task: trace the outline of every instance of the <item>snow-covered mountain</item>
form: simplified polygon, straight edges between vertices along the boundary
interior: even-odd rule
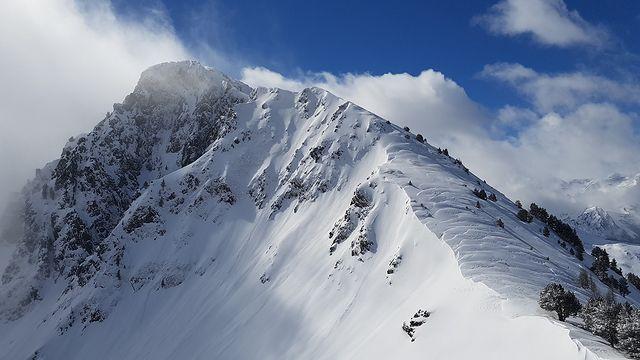
[[[0,358],[13,359],[304,359],[421,358],[444,359],[586,359],[623,357],[599,339],[572,325],[557,322],[537,306],[538,293],[549,281],[562,283],[584,301],[589,293],[577,285],[578,273],[593,261],[587,254],[581,263],[555,234],[543,237],[541,221],[523,222],[516,218],[517,206],[454,159],[408,131],[322,89],[309,88],[297,93],[276,89],[254,89],[193,61],[160,64],[145,71],[134,91],[89,133],[71,139],[58,159],[46,165],[24,188],[24,235],[3,275],[0,288]],[[478,199],[472,192],[476,188],[497,196],[495,201]],[[640,294],[633,288],[628,300],[636,305]]]
[[[640,174],[633,176],[627,176],[619,174],[614,174],[602,179],[585,179],[568,181],[563,183],[560,192],[565,194],[571,203],[590,205],[583,212],[569,221],[578,231],[585,244],[588,252],[594,245],[605,249],[618,263],[625,274],[629,272],[640,273]],[[592,206],[598,204],[602,206]]]
[[[640,174],[633,176],[626,176],[619,174],[614,174],[604,179],[585,179],[563,182],[561,186],[561,192],[565,194],[570,201],[579,204],[589,204],[582,214],[576,218],[576,226],[588,232],[594,233],[606,239],[628,242],[640,243]]]

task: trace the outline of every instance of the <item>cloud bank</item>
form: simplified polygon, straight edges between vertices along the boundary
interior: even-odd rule
[[[5,0],[0,2],[0,53],[0,77],[3,83],[0,88],[0,155],[0,208],[5,204],[10,193],[18,190],[35,169],[58,156],[67,138],[80,132],[90,130],[111,108],[111,104],[132,90],[142,70],[158,62],[181,59],[190,57],[161,11],[152,11],[147,15],[139,14],[134,21],[126,21],[117,17],[107,1],[92,2],[82,7],[74,0]]]
[[[609,38],[608,32],[601,27],[591,24],[583,19],[577,11],[569,10],[563,0],[503,0],[492,6],[486,14],[474,18],[472,22],[482,25],[495,34],[509,36],[530,35],[536,42],[544,45],[561,47],[580,46],[593,46],[600,47],[605,46]]]

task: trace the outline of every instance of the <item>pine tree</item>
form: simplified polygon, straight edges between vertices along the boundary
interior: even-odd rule
[[[504,228],[504,221],[503,223],[502,219],[498,218],[496,221],[496,225],[501,228]]]
[[[581,288],[585,289],[589,289],[590,287],[590,277],[585,269],[581,269],[578,278],[578,283]]]
[[[623,277],[622,277],[618,279],[618,288],[620,293],[624,298],[627,294],[628,296],[630,293],[627,280]]]
[[[528,210],[522,209],[518,211],[517,216],[519,220],[529,223],[533,221],[533,216],[529,214]]]
[[[575,315],[580,311],[581,307],[580,303],[573,292],[565,290],[560,284],[554,283],[550,283],[540,292],[539,304],[542,309],[556,312],[559,320],[564,321],[569,316]]]
[[[417,134],[416,136],[416,140],[422,143],[424,143],[425,139],[424,138],[421,134]]]
[[[538,206],[538,205],[534,203],[530,203],[530,212],[534,217],[538,219],[544,223],[546,223],[549,217],[549,215],[546,209]]]
[[[590,269],[602,280],[608,277],[607,272],[610,266],[609,256],[605,249],[595,246],[592,251],[591,254],[595,259]]]
[[[584,321],[586,328],[595,335],[600,336],[606,340],[613,346],[617,344],[618,338],[617,327],[622,306],[613,300],[613,293],[611,292],[604,298],[593,298],[589,300],[582,310],[581,315]]]
[[[633,273],[629,273],[628,272],[627,277],[628,282],[632,284],[636,289],[640,290],[640,277],[639,277]]]
[[[488,197],[489,200],[496,202],[497,200],[497,199],[496,195],[492,193],[492,195],[491,193]]]
[[[480,201],[477,201],[475,207],[479,209],[481,208],[481,206],[479,202]]]
[[[621,312],[617,328],[619,348],[624,351],[632,357],[637,359],[640,358],[640,311],[634,309],[626,306]]]
[[[522,204],[520,200],[516,200],[515,203],[516,206],[520,209],[522,209]]]
[[[613,271],[622,276],[623,276],[622,271],[619,267],[618,268],[617,261],[613,258],[612,258],[610,263],[610,267]]]
[[[548,227],[546,225],[543,230],[543,234],[545,237],[549,237],[550,236],[550,232]]]

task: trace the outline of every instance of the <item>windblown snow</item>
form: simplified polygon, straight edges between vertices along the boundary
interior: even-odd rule
[[[575,283],[580,269],[588,267],[590,255],[582,263],[559,244],[557,236],[543,237],[541,222],[524,223],[516,218],[518,208],[506,197],[467,170],[461,162],[418,139],[410,132],[317,87],[296,93],[278,89],[252,88],[193,61],[160,64],[145,71],[134,91],[89,133],[69,140],[59,159],[47,164],[25,188],[25,230],[19,246],[2,277],[0,289],[0,359],[379,359],[402,358],[457,359],[587,359],[623,357],[601,340],[569,324],[559,323],[536,305],[539,291],[550,282],[560,282],[584,301],[589,295]],[[479,200],[471,191],[477,188],[496,195],[497,201]],[[640,295],[634,288],[627,299],[635,304]],[[495,225],[501,218],[504,228]]]

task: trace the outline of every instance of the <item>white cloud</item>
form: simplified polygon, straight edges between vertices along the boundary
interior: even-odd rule
[[[572,106],[562,113],[537,111],[507,105],[492,116],[470,99],[459,85],[434,70],[426,70],[416,76],[405,74],[386,74],[378,76],[366,74],[349,74],[338,76],[327,73],[308,74],[293,80],[264,68],[248,68],[243,71],[243,81],[255,86],[280,87],[296,90],[311,86],[321,87],[352,101],[400,125],[411,127],[414,132],[424,134],[430,143],[443,147],[448,147],[454,156],[459,156],[471,170],[511,197],[529,201],[541,202],[554,210],[576,212],[589,205],[589,198],[569,203],[558,187],[561,181],[579,178],[601,178],[616,172],[632,174],[640,168],[640,137],[633,127],[638,116],[623,112],[614,104],[589,102],[586,89],[583,97],[572,94]],[[509,79],[528,81],[542,77],[552,78],[521,66],[504,67]],[[540,108],[552,108],[558,91],[540,91],[523,91],[541,104]]]
[[[577,11],[568,9],[563,0],[503,0],[492,6],[487,14],[476,17],[474,21],[486,27],[490,32],[501,35],[512,36],[527,34],[531,35],[534,40],[542,44],[563,47],[578,45],[605,46],[609,38],[608,32],[601,27],[590,24],[581,17]]]
[[[16,191],[33,172],[35,168],[56,157],[67,138],[80,132],[90,130],[111,108],[111,104],[132,90],[141,71],[158,62],[187,58],[188,54],[161,13],[155,12],[148,16],[137,16],[134,23],[118,19],[107,1],[93,2],[81,9],[74,0],[5,0],[0,3],[0,70],[0,160],[0,207],[6,201],[7,191]]]
[[[625,113],[612,104],[587,103],[564,115],[549,113],[541,117],[532,125],[521,132],[515,141],[505,142],[495,142],[482,146],[480,152],[485,159],[485,164],[478,162],[478,166],[487,166],[498,176],[496,180],[506,192],[530,201],[540,201],[553,207],[567,211],[578,211],[591,204],[589,199],[578,199],[572,204],[567,204],[565,196],[558,187],[562,180],[570,180],[582,178],[604,178],[614,173],[636,174],[640,168],[640,136],[634,128],[634,122],[639,122],[637,116]],[[627,199],[631,203],[640,199]]]
[[[550,75],[537,72],[520,64],[504,63],[486,65],[481,73],[482,77],[501,81],[511,86],[532,102],[538,111],[544,112],[553,111],[569,110],[587,102],[610,101],[629,104],[640,104],[640,85],[616,81],[600,76],[581,72],[563,73]]]

